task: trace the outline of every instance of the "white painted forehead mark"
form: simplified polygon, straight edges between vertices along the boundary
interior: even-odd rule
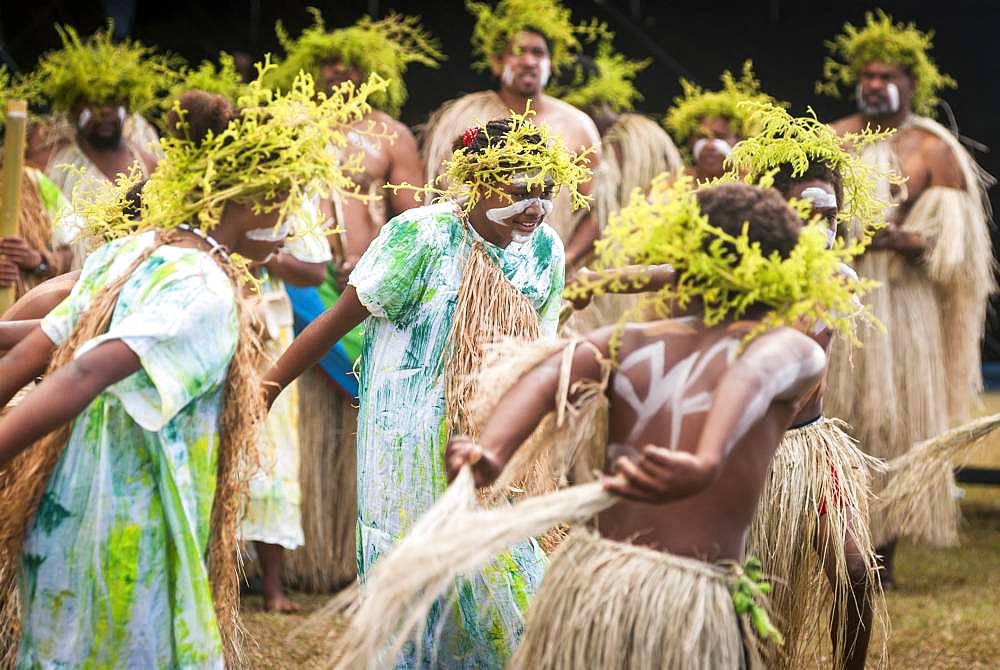
[[[801,198],[810,201],[814,207],[823,208],[837,208],[838,204],[836,196],[832,189],[828,190],[817,186],[810,186],[802,191]]]

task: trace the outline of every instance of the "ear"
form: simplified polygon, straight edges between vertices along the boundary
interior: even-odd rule
[[[489,58],[489,62],[491,71],[495,77],[499,78],[502,74],[504,67],[503,63],[503,59],[501,55],[494,55]]]

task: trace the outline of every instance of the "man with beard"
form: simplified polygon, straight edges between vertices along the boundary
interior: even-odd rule
[[[511,112],[523,113],[530,107],[537,123],[549,125],[571,151],[584,151],[598,145],[600,138],[593,121],[582,111],[544,93],[551,72],[569,64],[579,47],[577,36],[593,31],[593,27],[572,25],[570,11],[554,0],[500,0],[492,10],[486,3],[468,2],[467,7],[477,17],[472,37],[473,49],[480,59],[473,64],[478,69],[488,69],[499,81],[499,89],[472,93],[446,103],[430,117],[422,132],[422,153],[428,180],[432,183],[442,175],[442,166],[455,149],[454,143],[464,129],[481,120],[505,116]],[[564,244],[567,269],[575,269],[589,257],[598,234],[598,220],[593,211],[587,211],[574,218],[566,190],[555,200],[553,213],[545,221],[557,231]],[[580,188],[586,196],[597,191],[600,180],[599,153],[590,153],[590,168],[595,171],[595,177]]]
[[[749,107],[740,105],[745,102],[774,102],[772,98],[761,91],[759,82],[753,76],[752,63],[748,59],[743,66],[742,77],[737,81],[728,69],[721,75],[722,89],[717,91],[705,91],[701,87],[682,79],[682,95],[676,98],[673,105],[667,112],[664,123],[678,145],[685,148],[686,157],[690,162],[686,172],[700,182],[721,178],[726,171],[725,161],[733,146],[741,139],[751,134],[751,113]]]
[[[441,56],[437,43],[423,30],[416,18],[393,15],[376,22],[365,16],[353,26],[328,31],[319,10],[312,9],[313,25],[293,39],[279,22],[275,29],[285,54],[268,80],[269,85],[286,89],[301,70],[312,74],[320,89],[331,95],[343,84],[359,85],[375,73],[389,81],[388,88],[369,97],[374,108],[346,132],[347,147],[341,150],[351,159],[359,160],[363,171],[352,175],[365,199],[335,196],[320,204],[321,216],[335,220],[343,232],[328,237],[334,261],[327,265],[324,281],[317,287],[286,286],[299,333],[340,299],[348,275],[389,218],[420,204],[411,193],[382,190],[386,182],[424,184],[424,175],[415,138],[408,127],[396,119],[407,97],[404,75],[412,62],[435,68]],[[299,378],[298,425],[300,437],[303,546],[290,554],[288,574],[300,587],[327,593],[356,579],[355,536],[357,514],[355,452],[358,385],[353,371],[362,348],[364,329],[360,323],[345,334],[316,366]]]
[[[126,138],[123,131],[130,112],[140,113],[159,103],[158,95],[180,79],[173,59],[157,53],[152,49],[134,41],[112,42],[111,27],[82,41],[72,27],[56,26],[63,48],[43,54],[35,70],[26,76],[24,83],[34,102],[46,104],[55,115],[55,121],[47,128],[33,134],[28,160],[43,168],[45,172],[67,197],[72,198],[77,185],[88,191],[122,173],[127,173],[134,164],[148,177],[157,161],[144,149]],[[86,244],[70,226],[54,230],[57,245],[72,244],[74,251],[73,268],[81,267],[86,254]],[[64,133],[59,129],[68,126]]]
[[[861,445],[874,456],[889,459],[905,454],[914,443],[942,432],[952,423],[967,417],[971,401],[981,388],[979,340],[983,331],[987,295],[994,290],[993,261],[985,214],[984,174],[952,133],[929,117],[938,102],[937,92],[956,82],[939,71],[928,55],[933,37],[910,24],[896,24],[885,13],[867,14],[864,27],[848,26],[831,44],[832,56],[824,65],[825,82],[818,89],[836,94],[840,86],[857,86],[858,112],[833,124],[838,133],[852,133],[869,128],[898,130],[891,138],[863,148],[863,160],[879,168],[894,167],[906,181],[878,183],[882,196],[897,203],[888,225],[874,236],[869,252],[855,263],[859,275],[880,281],[882,287],[868,295],[869,307],[885,326],[887,335],[870,328],[858,332],[864,346],[852,356],[837,342],[831,356],[829,404],[832,414],[848,421]],[[929,478],[923,495],[913,497],[907,521],[892,523],[874,510],[871,529],[885,563],[884,586],[894,586],[893,560],[896,537],[909,534],[937,545],[957,544],[959,513],[950,466],[944,465],[936,477]]]

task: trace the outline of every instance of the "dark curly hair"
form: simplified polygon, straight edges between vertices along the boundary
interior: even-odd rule
[[[501,144],[513,127],[514,120],[510,117],[505,117],[492,120],[485,124],[485,129],[480,128],[467,147],[464,143],[464,134],[453,143],[453,150],[463,150],[468,154],[476,154],[481,153],[487,148]],[[541,146],[542,138],[540,134],[524,136],[525,141]]]
[[[810,161],[808,168],[800,175],[793,176],[793,167],[790,162],[781,164],[773,177],[773,185],[786,199],[794,184],[814,180],[823,181],[832,185],[838,204],[842,206],[844,202],[843,187],[843,176],[837,171],[822,161]]]
[[[184,113],[184,125],[181,124],[181,116],[176,109],[172,108],[165,119],[166,129],[170,135],[200,144],[211,131],[215,136],[223,132],[231,121],[239,116],[239,111],[223,96],[210,93],[202,90],[195,89],[184,92],[178,99],[179,104]]]
[[[787,258],[797,243],[802,220],[788,205],[782,196],[774,189],[735,183],[730,183],[702,189],[696,193],[700,209],[708,218],[710,224],[734,236],[740,236],[745,223],[748,228],[748,236],[751,242],[759,243],[763,255],[768,256],[776,250],[782,258]],[[736,253],[736,248],[731,248],[732,253]]]

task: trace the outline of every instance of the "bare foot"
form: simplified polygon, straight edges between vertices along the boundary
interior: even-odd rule
[[[278,593],[265,596],[264,603],[264,607],[266,611],[270,612],[286,614],[301,612],[301,607],[289,599],[285,593],[280,592]]]

